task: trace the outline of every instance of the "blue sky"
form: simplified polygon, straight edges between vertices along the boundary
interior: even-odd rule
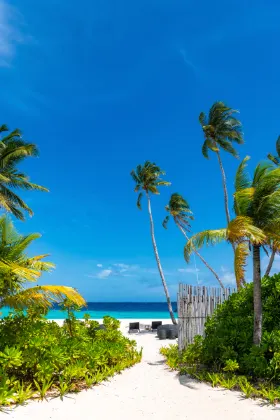
[[[32,193],[25,197],[36,214],[25,223],[16,222],[21,232],[41,232],[43,236],[31,250],[37,253],[49,252],[58,269],[44,277],[42,283],[68,284],[77,287],[89,301],[158,301],[164,298],[152,251],[146,208],[138,212],[130,172],[132,168],[148,159],[157,162],[167,173],[165,178],[173,184],[152,200],[159,251],[173,298],[179,281],[197,283],[194,261],[187,266],[183,258],[184,239],[171,223],[168,232],[162,229],[161,222],[165,215],[164,208],[172,192],[179,192],[187,198],[195,215],[192,231],[225,226],[225,219],[220,175],[215,155],[208,161],[201,156],[202,135],[198,122],[198,112],[208,109],[215,100],[222,100],[238,110],[243,123],[246,143],[240,147],[240,156],[252,156],[251,168],[270,151],[274,152],[276,139],[279,134],[279,66],[280,6],[278,1],[243,0],[227,1],[140,1],[84,0],[80,2],[45,0],[0,0],[0,77],[1,83],[0,110],[2,123],[22,129],[26,139],[37,143],[41,152],[40,158],[27,161],[24,167],[34,181],[50,187],[50,194]],[[231,248],[225,244],[203,250],[203,254],[221,275],[226,284],[233,285]],[[230,156],[223,156],[230,192],[238,161]],[[215,281],[197,260],[199,283],[215,285]],[[275,270],[280,269],[280,261],[276,261]],[[251,279],[251,269],[249,265],[247,279]]]

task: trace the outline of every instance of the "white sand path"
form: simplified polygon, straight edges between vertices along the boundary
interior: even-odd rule
[[[143,359],[141,363],[127,370],[108,381],[87,391],[65,397],[62,402],[58,397],[47,401],[31,401],[25,406],[18,407],[6,413],[0,413],[0,419],[29,420],[58,420],[65,419],[70,420],[75,419],[90,420],[133,420],[144,419],[171,420],[175,419],[186,420],[276,420],[280,420],[280,407],[274,407],[263,405],[260,401],[256,401],[243,399],[239,393],[215,388],[184,377],[179,378],[177,374],[168,370],[158,350],[163,344],[167,344],[168,340],[160,341],[151,333],[134,334],[130,337],[137,340],[138,345],[143,347]],[[126,332],[129,320],[124,320],[121,328]]]

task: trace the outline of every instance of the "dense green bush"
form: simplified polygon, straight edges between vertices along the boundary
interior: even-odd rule
[[[227,360],[234,360],[239,364],[238,373],[280,381],[280,273],[270,277],[263,278],[262,283],[263,319],[263,338],[260,347],[253,346],[253,284],[249,284],[237,293],[233,294],[224,304],[219,306],[212,317],[206,322],[205,331],[205,339],[200,342],[200,350],[199,355],[201,363],[219,370],[225,366]]]
[[[228,300],[218,307],[213,316],[206,321],[205,328],[205,338],[196,336],[193,344],[189,345],[180,355],[176,346],[161,349],[161,353],[167,358],[167,364],[173,369],[178,369],[183,373],[190,373],[197,377],[222,386],[241,389],[248,396],[262,396],[270,400],[280,400],[280,273],[270,277],[262,278],[263,324],[263,338],[260,347],[252,345],[253,339],[253,284],[248,284],[237,293],[233,294]]]
[[[99,324],[95,321],[90,321],[87,316],[85,321],[77,321],[70,310],[69,317],[61,328],[56,322],[48,322],[41,316],[33,312],[26,315],[20,312],[0,320],[0,404],[21,403],[32,396],[45,397],[47,393],[51,392],[62,396],[69,391],[74,392],[97,383],[140,361],[142,353],[137,351],[135,342],[123,336],[118,329],[119,321],[109,317],[104,317],[104,324],[107,330],[94,330]]]

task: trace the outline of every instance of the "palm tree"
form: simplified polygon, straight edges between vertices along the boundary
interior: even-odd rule
[[[230,242],[236,244],[235,257],[235,271],[237,282],[241,283],[244,276],[244,268],[246,264],[246,259],[249,253],[251,246],[253,250],[253,272],[254,294],[254,334],[253,336],[254,344],[259,345],[262,337],[262,312],[261,289],[261,265],[260,252],[261,246],[269,244],[273,241],[275,248],[280,249],[280,219],[278,215],[280,210],[280,168],[273,169],[268,163],[258,164],[254,172],[253,180],[251,180],[246,172],[246,163],[250,157],[246,157],[241,163],[237,171],[235,182],[234,206],[236,214],[236,218],[231,221],[227,228],[215,230],[205,231],[193,236],[188,242],[185,247],[185,256],[187,260],[194,248],[199,248],[205,243],[209,245],[225,240]]]
[[[233,116],[233,114],[239,112],[226,106],[224,102],[215,102],[212,106],[207,117],[203,112],[200,113],[199,120],[203,130],[205,139],[202,148],[202,152],[205,158],[209,158],[208,152],[210,150],[216,153],[218,160],[222,176],[224,195],[225,208],[227,223],[230,223],[230,218],[227,187],[226,182],[226,177],[220,154],[220,150],[222,149],[237,158],[238,154],[232,145],[232,141],[241,144],[244,142],[243,138],[243,134],[241,130],[241,122]]]
[[[165,175],[165,172],[160,169],[161,168],[154,163],[147,161],[142,165],[137,165],[136,170],[132,170],[131,175],[136,184],[135,188],[135,192],[139,192],[137,203],[137,207],[141,210],[141,200],[144,192],[146,196],[147,200],[149,217],[150,221],[150,229],[153,247],[156,260],[159,272],[162,282],[164,290],[171,319],[173,324],[177,324],[173,311],[170,297],[166,282],[160,260],[156,243],[154,229],[154,224],[152,214],[151,203],[150,198],[150,194],[159,194],[158,187],[163,186],[169,186],[170,183],[161,179],[161,175]]]
[[[85,302],[81,295],[75,289],[65,286],[47,285],[24,288],[26,282],[37,282],[42,273],[50,271],[54,267],[53,263],[42,261],[48,255],[39,255],[32,257],[28,257],[26,253],[28,246],[41,235],[35,233],[23,236],[18,233],[12,223],[5,215],[0,218],[0,307],[7,306],[18,309],[34,306],[40,307],[47,309],[51,307],[54,302],[60,302],[67,298],[79,306],[84,306]]]
[[[189,239],[186,232],[189,232],[191,227],[189,222],[194,219],[188,203],[179,193],[172,194],[168,205],[165,207],[168,213],[172,216],[174,221],[176,225],[180,230],[188,242]],[[194,248],[193,251],[201,260],[204,264],[212,273],[215,277],[219,283],[222,289],[225,290],[224,286],[221,280],[218,275],[210,265],[206,261],[199,252]],[[163,227],[167,229],[167,224],[169,220],[169,215],[163,220]]]
[[[267,158],[273,162],[276,166],[280,166],[280,136],[279,136],[276,142],[276,150],[277,156],[275,156],[269,153],[267,156]],[[269,276],[271,269],[272,268],[276,253],[277,253],[277,249],[275,247],[273,243],[271,245],[271,250],[272,250],[271,254],[267,268],[265,272],[265,276]]]
[[[26,212],[30,215],[34,214],[27,204],[16,194],[15,190],[31,190],[48,191],[47,189],[39,185],[32,183],[25,174],[17,169],[17,165],[23,161],[27,156],[38,156],[38,150],[36,145],[23,141],[20,130],[16,129],[0,139],[0,206],[5,212],[12,213],[17,218],[24,221],[24,212]],[[0,135],[8,131],[8,127],[5,125],[0,125]]]

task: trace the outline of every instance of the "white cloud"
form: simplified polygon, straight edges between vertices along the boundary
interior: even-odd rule
[[[116,263],[112,265],[116,266],[114,267],[118,267],[122,269],[128,269],[129,267],[129,265],[121,263]]]
[[[97,264],[98,269],[99,268],[102,268],[104,266],[101,264]]]
[[[113,273],[112,270],[108,269],[105,269],[101,271],[95,276],[98,278],[103,279],[108,277]]]
[[[17,45],[24,43],[28,39],[23,33],[20,28],[22,28],[22,18],[20,14],[17,9],[8,4],[5,0],[0,0],[0,67],[8,67],[15,54]]]
[[[112,265],[115,267],[116,267],[119,273],[124,273],[128,271],[131,267],[129,265],[121,263],[116,263]]]

